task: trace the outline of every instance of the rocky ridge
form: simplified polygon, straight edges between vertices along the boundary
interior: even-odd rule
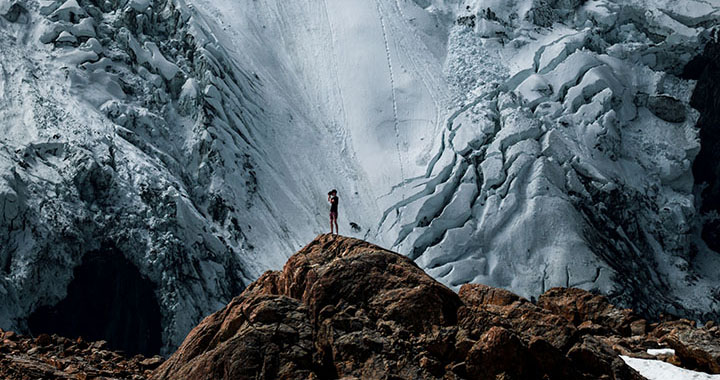
[[[647,357],[647,348],[672,347],[676,355],[664,355],[664,359],[679,365],[711,372],[718,372],[720,337],[718,328],[711,323],[698,330],[692,321],[683,320],[649,323],[630,310],[616,308],[603,296],[578,289],[552,288],[534,303],[505,290],[477,284],[463,286],[457,294],[431,278],[408,258],[356,239],[321,235],[289,259],[282,271],[267,272],[224,308],[204,319],[188,336],[178,350],[154,372],[152,379],[208,378],[263,379],[387,378],[504,379],[643,379],[641,375],[625,364],[618,354]]]

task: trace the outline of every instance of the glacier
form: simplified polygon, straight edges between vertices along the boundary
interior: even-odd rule
[[[89,253],[122,254],[153,284],[162,318],[163,353],[170,353],[201,318],[219,308],[267,269],[279,269],[290,254],[328,227],[326,191],[336,187],[342,200],[339,221],[342,234],[360,237],[404,254],[452,289],[470,281],[503,287],[530,298],[554,286],[574,286],[606,293],[615,302],[652,316],[667,313],[703,320],[720,318],[720,259],[714,239],[720,207],[714,205],[717,182],[711,100],[718,87],[708,73],[717,57],[720,5],[717,1],[623,0],[254,0],[0,0],[0,301],[0,328],[28,331],[28,315],[64,300],[75,270]]]

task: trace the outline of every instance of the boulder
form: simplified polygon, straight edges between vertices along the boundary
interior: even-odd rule
[[[673,123],[680,123],[686,121],[686,109],[684,104],[680,101],[671,97],[663,95],[658,95],[654,96],[649,96],[647,106],[650,111],[659,118],[665,121]]]
[[[179,349],[153,373],[152,379],[206,378],[263,379],[365,378],[526,379],[542,378],[555,379],[608,378],[641,379],[639,375],[626,365],[611,348],[599,340],[580,340],[577,330],[568,319],[531,303],[510,292],[481,285],[466,285],[456,294],[427,275],[410,259],[360,240],[330,235],[321,235],[288,260],[281,271],[267,272],[221,310],[209,316],[193,329]]]
[[[589,321],[606,328],[619,335],[626,336],[633,335],[632,323],[642,319],[630,310],[617,308],[611,304],[605,296],[593,294],[587,291],[576,288],[553,288],[539,296],[537,305],[551,312],[562,316],[576,326],[580,326],[584,322]],[[636,322],[635,332],[639,331],[640,327]]]
[[[712,329],[703,328],[699,329],[687,328],[675,328],[659,340],[665,343],[671,348],[675,350],[675,354],[678,358],[684,367],[714,374],[720,374],[720,334],[717,329]]]

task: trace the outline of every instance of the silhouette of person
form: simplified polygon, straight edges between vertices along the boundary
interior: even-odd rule
[[[337,190],[333,188],[328,194],[328,201],[330,204],[330,220],[331,234],[333,234],[333,224],[334,226],[334,231],[337,236],[339,232],[337,220],[338,214],[338,209],[339,199],[337,195]]]

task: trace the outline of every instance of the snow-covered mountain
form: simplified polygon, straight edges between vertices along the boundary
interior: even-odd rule
[[[157,305],[140,305],[140,309],[160,312],[163,352],[169,352],[202,317],[219,308],[265,270],[279,268],[291,253],[327,227],[326,191],[339,189],[341,231],[405,253],[451,288],[470,281],[502,286],[529,298],[553,286],[576,286],[609,294],[614,301],[649,314],[669,312],[701,319],[718,318],[720,258],[717,253],[718,214],[717,113],[720,3],[716,1],[626,0],[245,0],[0,0],[0,305],[0,328],[34,329],[63,302],[83,308],[84,272],[112,273],[117,261],[91,260],[87,257],[120,257],[138,269],[127,281],[149,280]],[[123,290],[106,301],[125,308]]]

